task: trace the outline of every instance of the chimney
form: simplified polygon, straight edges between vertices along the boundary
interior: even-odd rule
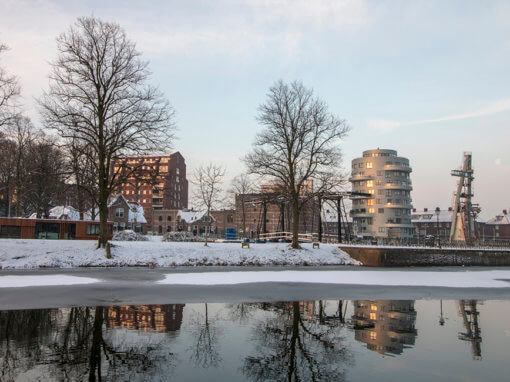
[[[428,208],[424,208],[424,212],[428,212]]]

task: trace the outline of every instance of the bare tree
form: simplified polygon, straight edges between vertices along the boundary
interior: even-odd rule
[[[269,89],[266,102],[259,107],[258,122],[265,128],[257,134],[252,151],[244,159],[250,173],[266,177],[283,187],[292,206],[292,248],[299,248],[298,237],[300,213],[306,202],[317,192],[322,192],[322,185],[329,183],[319,182],[319,189],[313,185],[313,180],[333,178],[340,167],[341,159],[340,142],[350,130],[345,121],[329,113],[326,103],[313,96],[313,91],[305,88],[300,82],[286,83],[279,81]]]
[[[0,66],[0,127],[9,121],[15,114],[13,110],[15,103],[16,98],[20,95],[20,89],[17,77],[13,75],[9,75],[5,69]],[[0,54],[9,48],[5,45],[0,43]]]
[[[64,153],[57,145],[54,138],[40,134],[32,143],[30,147],[30,159],[26,165],[27,173],[27,178],[24,187],[24,205],[25,213],[35,213],[37,218],[48,218],[50,209],[58,204],[64,193],[66,187],[65,182],[67,166]]]
[[[28,187],[28,181],[30,165],[32,164],[30,157],[31,148],[33,147],[36,132],[29,118],[18,115],[14,118],[13,117],[8,125],[8,133],[10,137],[15,143],[15,148],[13,164],[14,176],[14,193],[16,198],[15,205],[15,216],[19,217],[23,215],[24,209],[25,192]]]
[[[11,217],[11,204],[15,189],[15,170],[17,146],[14,141],[6,136],[0,131],[0,203],[4,212],[5,216]]]
[[[235,207],[237,211],[237,200],[239,200],[241,209],[242,217],[242,231],[244,236],[247,237],[245,232],[246,228],[246,212],[245,203],[247,194],[254,193],[254,186],[248,174],[242,174],[237,176],[232,179],[231,184],[230,192],[234,194],[235,202],[236,206]]]
[[[90,211],[92,220],[95,218],[95,201],[98,193],[97,186],[97,175],[95,172],[95,166],[94,153],[90,146],[79,140],[71,139],[65,144],[67,160],[68,167],[67,171],[68,177],[68,190],[73,193],[75,205],[79,212],[79,218],[83,221],[85,211]]]
[[[140,54],[119,25],[91,17],[77,19],[74,26],[57,38],[58,55],[52,66],[50,77],[50,88],[39,101],[41,111],[47,126],[55,129],[65,138],[75,139],[82,142],[91,148],[90,156],[93,161],[97,178],[98,193],[95,201],[99,209],[100,223],[100,231],[98,247],[106,247],[109,234],[107,229],[108,197],[123,180],[120,166],[114,166],[117,159],[127,155],[140,155],[168,150],[174,137],[173,111],[168,102],[156,88],[148,84],[149,77],[148,63],[140,59]]]
[[[197,187],[195,194],[195,198],[200,206],[206,209],[206,215],[205,246],[207,246],[211,222],[211,210],[213,210],[217,204],[222,202],[221,195],[222,190],[220,186],[223,180],[225,174],[225,170],[223,166],[211,163],[206,166],[200,166],[194,173],[194,182]]]

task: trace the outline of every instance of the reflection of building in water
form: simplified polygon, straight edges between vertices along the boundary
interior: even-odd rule
[[[481,330],[479,326],[479,313],[477,310],[477,300],[461,300],[458,302],[459,312],[460,315],[463,319],[463,324],[466,330],[466,333],[459,333],[458,338],[465,341],[470,341],[472,346],[472,355],[474,360],[481,360],[481,344],[482,340],[481,335]]]
[[[356,340],[367,344],[367,348],[382,354],[401,354],[406,345],[414,345],[417,332],[415,328],[416,312],[414,309],[414,301],[400,300],[365,300],[361,301],[354,301],[354,314],[352,317],[352,323],[355,330],[355,338]]]
[[[113,328],[125,328],[137,330],[154,330],[162,333],[167,332],[176,331],[180,329],[182,322],[184,304],[174,304],[170,305],[164,305],[114,306],[108,308],[108,317],[107,326]]]

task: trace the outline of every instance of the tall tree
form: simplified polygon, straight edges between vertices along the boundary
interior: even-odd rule
[[[98,247],[106,247],[109,233],[107,229],[108,197],[123,180],[120,166],[114,166],[115,160],[126,155],[139,155],[167,150],[170,146],[174,136],[173,111],[168,102],[156,88],[148,83],[150,76],[147,62],[142,61],[134,43],[128,39],[124,31],[118,24],[103,21],[95,17],[78,18],[71,28],[57,38],[58,55],[52,66],[49,91],[40,99],[41,112],[48,127],[56,129],[62,137],[81,141],[90,148],[90,156],[93,161],[97,178],[98,193],[95,201],[99,209],[100,223],[100,231]]]
[[[222,191],[220,186],[223,180],[225,174],[225,170],[222,166],[211,163],[206,166],[201,166],[195,170],[194,177],[194,182],[197,187],[195,194],[196,200],[200,206],[206,209],[206,215],[205,246],[207,246],[211,222],[211,210],[213,210],[217,204],[221,202],[221,193]]]
[[[345,137],[349,129],[345,121],[328,112],[327,104],[313,95],[313,91],[306,88],[299,82],[285,83],[279,80],[268,92],[266,102],[260,106],[257,119],[264,129],[257,134],[252,150],[244,159],[250,173],[266,177],[283,187],[292,207],[292,248],[299,248],[298,238],[300,214],[304,205],[317,192],[323,192],[322,186],[330,183],[319,182],[314,188],[312,181],[335,177],[340,167],[341,161],[340,140]]]
[[[239,200],[241,210],[242,218],[242,233],[246,238],[246,210],[245,203],[247,194],[254,193],[254,188],[253,184],[251,180],[247,174],[242,174],[233,178],[231,182],[231,187],[230,192],[234,194],[235,201],[236,207],[235,205],[236,211],[238,207],[236,202]]]
[[[17,77],[13,75],[8,74],[4,68],[0,66],[0,128],[4,125],[15,115],[14,111],[15,101],[20,93],[20,89]],[[5,45],[0,43],[0,54],[9,48]]]

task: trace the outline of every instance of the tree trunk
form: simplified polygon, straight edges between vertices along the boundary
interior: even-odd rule
[[[242,229],[244,238],[248,237],[246,235],[245,229],[246,231],[246,214],[244,198],[241,198],[242,210]]]
[[[106,190],[99,190],[99,208],[100,226],[100,230],[98,242],[98,248],[105,248],[108,241],[109,234],[108,233],[108,227],[107,223],[108,215],[108,209],[107,200],[108,198]]]
[[[293,214],[292,231],[292,242],[291,247],[295,249],[299,249],[300,248],[299,243],[299,224],[300,212],[297,198],[294,198],[293,202],[292,203]]]
[[[97,381],[101,381],[101,348],[102,336],[103,314],[103,307],[96,307],[95,312],[93,328],[93,332],[92,343],[90,352],[89,369],[89,381],[94,382],[96,381],[96,370],[97,372]]]

